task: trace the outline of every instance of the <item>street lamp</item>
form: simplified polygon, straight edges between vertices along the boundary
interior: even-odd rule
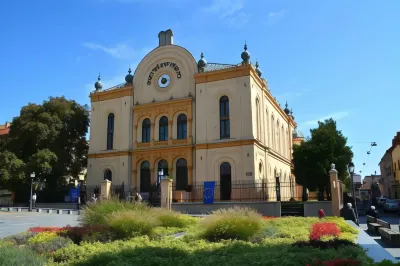
[[[30,201],[29,212],[32,212],[32,200],[33,194],[32,196],[33,192],[32,194],[33,190],[33,181],[35,177],[35,172],[32,172],[30,176],[31,180],[30,195]]]
[[[355,209],[356,219],[357,221],[357,225],[359,225],[357,205],[356,197],[355,193],[354,180],[354,173],[355,167],[353,162],[350,162],[348,166],[348,170],[350,174],[351,178],[352,188],[352,193],[354,201]]]

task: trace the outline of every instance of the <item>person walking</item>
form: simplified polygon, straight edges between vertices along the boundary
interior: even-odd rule
[[[321,209],[318,211],[318,215],[320,219],[321,219],[325,217],[325,213],[324,213],[323,209]]]
[[[143,200],[139,192],[136,192],[135,199],[136,202],[142,202]]]
[[[359,225],[357,220],[356,217],[354,210],[351,203],[347,203],[346,206],[346,208],[344,210],[344,219],[346,220],[350,220],[354,222],[355,224]]]
[[[33,208],[36,208],[36,204],[37,196],[35,192],[32,196],[32,202]]]

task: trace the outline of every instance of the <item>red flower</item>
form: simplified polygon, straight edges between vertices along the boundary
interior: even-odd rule
[[[335,223],[327,222],[323,222],[319,223],[316,223],[312,225],[311,233],[310,236],[310,240],[321,240],[319,239],[323,236],[339,236],[340,232],[340,230]]]
[[[336,259],[332,261],[323,261],[325,262],[318,261],[313,264],[308,264],[305,266],[357,266],[361,265],[361,264],[360,260],[344,259]]]
[[[318,215],[320,219],[326,216],[325,215],[325,214],[323,210],[321,208],[318,212]]]
[[[58,227],[32,227],[28,229],[28,231],[36,233],[45,232],[58,232],[62,230],[62,228]]]
[[[277,217],[271,216],[263,216],[262,218],[265,220],[275,219]]]

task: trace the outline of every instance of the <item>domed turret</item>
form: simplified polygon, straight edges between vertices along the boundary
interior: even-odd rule
[[[131,84],[133,81],[133,75],[131,75],[131,68],[129,67],[128,73],[125,78],[126,83]]]
[[[262,72],[260,68],[259,70],[259,65],[257,60],[256,62],[256,66],[255,64],[256,68],[255,70],[259,77],[263,76],[262,75]]]
[[[242,64],[248,64],[249,62],[250,57],[250,53],[247,50],[247,45],[245,41],[244,50],[241,55],[242,60],[243,60]]]
[[[97,92],[97,90],[101,90],[102,88],[101,77],[99,72],[98,80],[94,85],[94,86],[96,90]]]
[[[290,109],[289,111],[287,100],[286,102],[284,111],[288,116],[290,113]]]
[[[204,72],[206,65],[207,67],[207,62],[204,58],[204,55],[202,51],[201,55],[201,59],[200,59],[197,64],[199,72]]]

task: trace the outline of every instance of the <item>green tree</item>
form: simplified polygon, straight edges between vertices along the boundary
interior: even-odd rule
[[[65,176],[70,176],[77,178],[79,173],[87,166],[87,160],[88,144],[86,137],[89,125],[89,113],[87,105],[83,106],[72,100],[68,100],[63,97],[50,97],[50,99],[40,104],[29,104],[21,109],[20,116],[14,118],[11,124],[10,132],[7,138],[6,149],[13,153],[26,164],[26,175],[33,171],[41,178],[46,179],[46,187],[51,188],[55,188],[65,185]]]
[[[324,122],[318,122],[318,128],[310,130],[311,137],[299,145],[294,147],[293,152],[293,156],[294,170],[297,183],[313,191],[317,190],[322,193],[325,190],[329,190],[329,175],[330,165],[334,163],[338,172],[339,179],[345,183],[347,183],[348,176],[347,167],[351,161],[353,156],[351,149],[347,144],[347,138],[343,136],[342,132],[337,129],[336,123],[333,119],[329,119]]]
[[[12,187],[14,183],[15,184],[20,182],[24,179],[25,175],[24,170],[25,172],[25,164],[22,160],[18,159],[16,155],[7,151],[3,151],[5,152],[0,152],[0,188],[8,188]]]

